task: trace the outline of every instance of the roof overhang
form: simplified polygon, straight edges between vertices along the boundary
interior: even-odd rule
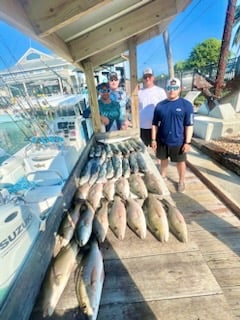
[[[85,61],[90,61],[95,68],[104,65],[109,65],[123,61],[127,58],[128,42],[131,38],[135,38],[135,43],[139,44],[151,38],[160,34],[166,29],[168,25],[192,0],[91,0],[77,0],[73,1],[65,0],[17,0],[2,0],[0,10],[0,18],[27,35],[41,43],[63,58],[81,69]]]

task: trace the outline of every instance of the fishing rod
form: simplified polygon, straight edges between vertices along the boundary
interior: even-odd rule
[[[20,91],[22,98],[23,96],[33,114],[35,119],[34,118],[36,124],[44,136],[46,136],[46,134],[42,128],[41,123],[40,125],[38,121],[36,118],[36,114],[34,109],[30,103],[25,97],[23,92],[18,88],[15,88]],[[10,68],[6,68],[11,76],[15,82],[16,80],[14,76],[9,69]],[[6,46],[6,47],[9,52],[10,56],[16,59],[12,54],[12,53],[8,46]],[[9,91],[11,92],[11,91],[8,84],[5,81],[5,84]],[[19,64],[17,64],[18,69],[21,71],[23,71]],[[37,97],[35,97],[42,111],[43,111],[41,106],[40,105],[38,100]],[[25,73],[23,73],[24,78],[27,80],[29,80],[25,77]],[[2,57],[0,57],[0,59],[4,64],[4,62],[2,59]],[[47,125],[48,128],[51,132],[51,128]],[[20,103],[20,107],[22,111],[23,109],[22,107]],[[33,120],[31,117],[29,121],[29,122]],[[23,111],[26,112],[26,110]],[[18,102],[19,104],[19,101]]]
[[[37,122],[37,125],[40,130],[43,134],[44,136],[45,134],[45,133],[42,128],[40,124],[36,121],[36,118],[33,118],[32,120],[31,116],[30,118],[28,113],[27,112],[28,118],[26,116],[26,111],[23,107],[22,101],[17,100],[18,104],[18,105],[24,113],[25,117],[26,120],[30,122],[30,126],[31,130],[32,130],[31,126],[33,119],[36,124]],[[16,89],[18,89],[19,90],[21,94],[24,98],[27,103],[29,107],[33,113],[33,115],[35,111],[34,109],[29,102],[23,95],[23,92],[20,91],[22,90],[16,87]],[[6,82],[5,84],[9,91],[11,91],[10,89],[11,85],[10,87]],[[34,135],[34,131],[32,131],[33,136]]]
[[[63,81],[64,81],[68,84],[72,91],[72,92],[74,91],[72,86],[67,79],[65,79],[53,69],[44,61],[41,59],[39,60],[54,74]]]
[[[23,134],[25,137],[26,138],[29,140],[30,138],[26,133],[21,126],[18,125],[18,123],[11,114],[11,113],[8,112],[8,110],[5,110],[5,111],[9,117],[18,128]],[[4,99],[6,97],[0,96]]]

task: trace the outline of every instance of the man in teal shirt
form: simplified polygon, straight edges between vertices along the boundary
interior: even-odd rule
[[[106,131],[111,131],[116,130],[118,129],[117,124],[120,118],[120,104],[116,101],[112,101],[110,98],[110,91],[108,83],[102,83],[97,86],[98,93],[100,98],[99,98],[98,102],[101,121],[104,126],[105,124]],[[90,108],[88,108],[84,111],[83,116],[86,118],[90,116],[91,112]]]

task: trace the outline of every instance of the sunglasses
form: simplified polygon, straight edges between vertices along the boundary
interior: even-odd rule
[[[109,80],[112,81],[110,82],[117,81],[119,80],[117,78],[113,78]]]
[[[144,74],[143,79],[151,78],[153,76],[150,74],[146,75],[145,76]]]
[[[166,90],[167,88],[167,91],[171,91],[171,90],[175,91],[179,90],[179,86],[167,86]]]
[[[99,89],[99,92],[102,93],[109,93],[111,91],[108,89]]]

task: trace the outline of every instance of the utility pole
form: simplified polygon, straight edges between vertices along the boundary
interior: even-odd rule
[[[219,60],[216,79],[215,88],[215,95],[218,99],[219,98],[221,97],[221,93],[224,82],[225,71],[229,53],[229,49],[234,18],[236,5],[237,0],[229,0],[226,14],[224,30],[223,34]]]
[[[174,76],[174,67],[173,62],[171,49],[170,45],[170,42],[168,30],[167,28],[163,33],[163,35],[165,50],[167,59],[168,67],[169,78],[173,78]]]

